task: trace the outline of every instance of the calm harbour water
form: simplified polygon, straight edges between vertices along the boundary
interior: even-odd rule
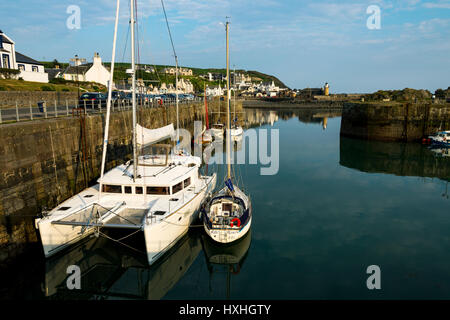
[[[450,200],[446,189],[450,176],[450,158],[439,157],[422,145],[414,144],[370,142],[340,137],[340,116],[327,118],[325,131],[322,118],[298,112],[274,112],[251,110],[247,112],[247,120],[256,128],[279,129],[280,142],[279,173],[272,176],[261,176],[259,165],[242,165],[237,168],[252,198],[253,218],[251,233],[236,245],[229,247],[218,247],[207,238],[201,228],[195,228],[156,266],[149,268],[144,255],[105,239],[92,239],[53,259],[45,261],[37,249],[34,269],[28,274],[11,275],[10,279],[21,278],[21,284],[2,293],[2,297],[36,299],[266,299],[450,299]],[[81,292],[65,290],[66,267],[77,263],[83,271]],[[381,270],[381,290],[368,290],[366,267],[377,264]],[[218,168],[208,167],[209,172]]]

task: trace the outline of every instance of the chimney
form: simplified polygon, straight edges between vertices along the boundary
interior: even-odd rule
[[[93,62],[94,65],[100,64],[101,66],[102,62],[100,55],[96,52],[94,55]]]

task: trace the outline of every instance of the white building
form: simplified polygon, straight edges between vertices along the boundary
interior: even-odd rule
[[[206,96],[220,96],[224,95],[224,89],[222,89],[220,85],[217,87],[206,87]]]
[[[16,76],[17,79],[21,78],[26,81],[30,81],[48,83],[48,74],[45,72],[43,64],[31,58],[20,53],[15,50],[15,43],[12,39],[7,36],[0,30],[0,68],[3,68],[20,70],[20,74]]]
[[[192,69],[184,68],[178,68],[178,73],[179,75],[188,76],[192,76],[193,74],[193,73]],[[174,67],[168,67],[163,69],[163,73],[168,74],[175,75],[176,73],[176,68]]]
[[[77,81],[86,82],[94,82],[99,83],[107,87],[109,82],[110,76],[110,72],[107,68],[103,66],[101,58],[98,53],[94,53],[93,63],[83,64],[76,64],[67,68],[64,72],[63,76],[65,80]]]

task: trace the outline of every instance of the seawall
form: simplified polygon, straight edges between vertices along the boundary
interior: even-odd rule
[[[397,103],[393,102],[383,103],[349,103],[344,103],[342,112],[341,133],[342,136],[372,140],[391,141],[417,141],[426,136],[434,133],[439,130],[450,129],[450,104],[414,103]]]
[[[0,206],[0,266],[4,266],[26,250],[29,244],[38,242],[38,236],[34,226],[34,219],[45,207],[52,208],[84,188],[95,183],[100,173],[105,114],[91,114],[84,118],[70,117],[14,123],[0,125]],[[106,170],[109,169],[131,158],[131,144],[132,111],[120,111],[111,114]],[[138,122],[145,127],[152,128],[160,127],[172,123],[176,124],[176,107],[143,108],[138,111]],[[180,105],[180,127],[192,130],[194,120],[204,120],[204,103]],[[218,101],[209,102],[210,124],[217,120]],[[241,110],[241,103],[238,101],[236,109]]]

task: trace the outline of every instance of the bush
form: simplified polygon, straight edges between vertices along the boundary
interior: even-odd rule
[[[41,86],[41,90],[44,91],[56,91],[54,87],[52,86],[47,86],[43,85],[45,86]]]
[[[70,90],[66,88],[64,88],[63,87],[62,92],[69,92]]]
[[[18,80],[23,81],[25,80],[21,77],[19,77]]]
[[[0,91],[6,91],[6,88],[1,86],[0,87]]]
[[[53,84],[66,84],[67,82],[68,81],[62,78],[54,78],[49,81],[49,82]]]
[[[15,77],[13,76],[20,74],[20,70],[4,68],[0,68],[0,75],[5,79],[11,79]]]

